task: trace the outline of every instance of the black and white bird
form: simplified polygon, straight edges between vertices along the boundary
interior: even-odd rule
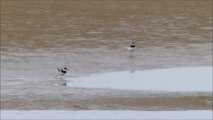
[[[132,53],[135,51],[136,47],[135,43],[132,41],[131,40],[129,47],[128,45],[127,50],[131,51],[130,52],[130,57],[132,57]]]
[[[63,67],[65,68],[57,68],[58,74],[57,73],[56,77],[57,79],[59,75],[61,80],[62,78],[68,71],[68,67]]]

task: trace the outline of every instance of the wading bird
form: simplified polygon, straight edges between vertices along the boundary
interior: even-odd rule
[[[134,42],[132,41],[131,41],[129,46],[127,48],[128,51],[129,49],[130,53],[129,57],[134,57],[132,55],[136,48],[136,46]]]
[[[55,78],[57,79],[59,79],[57,78],[62,79],[63,76],[68,72],[68,68],[66,67],[62,68],[57,68],[58,73]]]

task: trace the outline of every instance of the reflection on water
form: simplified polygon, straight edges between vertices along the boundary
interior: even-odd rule
[[[48,85],[54,78],[57,67],[67,65],[70,69],[69,74],[65,77],[76,77],[93,73],[127,70],[138,70],[162,68],[185,66],[208,66],[212,65],[212,11],[211,0],[201,1],[157,1],[153,0],[135,1],[57,1],[23,0],[19,1],[15,0],[1,0],[1,75],[3,94],[11,94],[15,91],[23,91],[18,94],[28,94],[23,89],[30,89],[33,87],[43,87]],[[130,59],[125,48],[131,40],[135,41],[137,45],[137,49],[134,53],[134,57]]]

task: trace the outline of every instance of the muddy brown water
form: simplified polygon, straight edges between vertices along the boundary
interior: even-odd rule
[[[71,88],[53,84],[57,81],[54,77],[56,73],[56,67],[69,66],[69,74],[65,77],[77,77],[106,72],[119,71],[128,71],[191,66],[212,66],[212,0],[150,0],[132,1],[128,0],[122,1],[102,1],[94,0],[86,1],[64,0],[60,1],[40,0],[1,0],[1,109],[122,109],[145,110],[174,110],[197,109],[212,109],[212,92],[198,93],[155,92],[147,91],[130,91],[98,89],[83,89]],[[125,48],[131,40],[135,41],[137,48],[132,58],[129,57],[129,53]]]

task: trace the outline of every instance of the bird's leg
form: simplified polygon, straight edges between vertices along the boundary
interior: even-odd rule
[[[58,74],[54,77],[57,79],[62,80],[62,75]]]
[[[60,80],[63,80],[62,76],[60,76]]]
[[[58,79],[58,74],[56,74],[55,78]]]
[[[133,51],[131,51],[129,57],[131,57],[132,59],[133,55]]]

